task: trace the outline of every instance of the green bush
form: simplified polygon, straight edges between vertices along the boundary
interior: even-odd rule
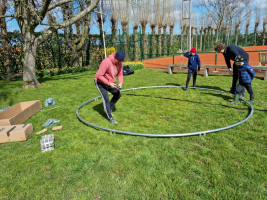
[[[50,74],[51,73],[47,70],[44,70],[43,73],[44,76],[46,76]]]

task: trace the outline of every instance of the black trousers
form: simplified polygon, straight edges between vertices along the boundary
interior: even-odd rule
[[[98,82],[94,80],[95,82],[95,84],[103,100],[103,104],[104,110],[106,113],[109,120],[112,118],[112,110],[115,105],[115,104],[119,99],[121,96],[121,94],[119,90],[115,88],[111,88],[111,87],[103,83]],[[109,101],[109,97],[108,92],[110,92],[113,96],[111,100],[112,101]]]
[[[236,89],[236,94],[241,95],[243,90],[244,90],[245,87],[246,89],[250,95],[253,94],[254,94],[251,86],[251,83],[241,84],[239,83]]]
[[[188,85],[190,81],[191,77],[192,73],[193,75],[193,84],[197,83],[196,82],[197,74],[197,69],[188,69],[188,74],[186,84]]]
[[[232,86],[230,90],[231,93],[234,94],[235,94],[237,85],[238,85],[238,75],[237,64],[236,66],[234,62],[233,67],[233,75]],[[242,95],[244,95],[245,91],[245,90],[243,87]],[[244,64],[248,64],[249,60],[248,61],[244,61]]]

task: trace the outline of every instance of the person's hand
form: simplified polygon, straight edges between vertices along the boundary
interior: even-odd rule
[[[122,87],[122,83],[119,83],[118,87],[119,86],[121,89]]]
[[[232,68],[229,68],[229,73],[232,74],[233,74],[233,72]]]
[[[109,87],[110,86],[112,88],[117,88],[115,84],[114,83],[110,83]]]

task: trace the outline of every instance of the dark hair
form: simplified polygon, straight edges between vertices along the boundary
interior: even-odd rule
[[[221,52],[222,49],[225,49],[225,45],[221,43],[217,44],[215,47],[215,51],[217,52]]]

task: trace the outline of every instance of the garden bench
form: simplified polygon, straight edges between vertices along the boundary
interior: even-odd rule
[[[208,77],[209,73],[209,68],[216,68],[223,69],[227,69],[229,68],[225,65],[204,65],[206,66],[201,66],[204,68],[203,77]]]
[[[187,68],[187,64],[168,64],[166,65],[168,68],[168,74],[172,74],[173,72],[174,67],[179,67],[180,69],[183,68]]]
[[[203,77],[208,77],[209,72],[209,68],[216,68],[223,69],[227,69],[229,68],[225,65],[206,65],[205,64],[204,69]],[[255,70],[260,70],[265,71],[264,76],[264,80],[267,80],[267,66],[253,66],[251,67]]]
[[[267,52],[259,52],[259,66],[267,64]]]

